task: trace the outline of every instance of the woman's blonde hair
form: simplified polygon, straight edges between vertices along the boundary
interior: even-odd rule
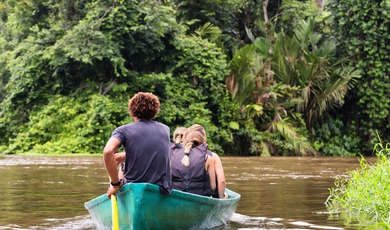
[[[173,135],[173,139],[176,144],[178,144],[182,142],[183,142],[183,136],[186,130],[186,128],[184,127],[180,127],[176,128]]]
[[[184,134],[184,139],[188,133],[192,132],[193,131],[197,131],[201,133],[202,134],[204,138],[204,142],[208,141],[207,140],[207,138],[205,130],[202,125],[196,124],[195,124],[187,128]]]
[[[205,139],[201,132],[197,131],[190,131],[192,132],[187,132],[186,137],[184,141],[185,148],[184,152],[185,154],[181,161],[183,165],[188,166],[189,166],[189,154],[192,148],[200,145],[204,143],[205,141]]]

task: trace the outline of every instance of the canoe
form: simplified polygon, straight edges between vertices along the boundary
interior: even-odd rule
[[[242,196],[226,188],[225,192],[229,195],[229,199],[217,199],[175,190],[169,195],[164,195],[160,193],[157,185],[146,183],[130,183],[123,186],[116,194],[120,229],[127,230],[171,230],[189,230],[210,229],[229,224],[230,220],[236,209],[238,202]],[[111,201],[105,194],[89,201],[84,204],[97,228],[98,229],[112,229],[112,218]]]

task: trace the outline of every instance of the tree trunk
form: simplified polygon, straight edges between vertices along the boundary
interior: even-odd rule
[[[316,0],[316,3],[319,9],[321,9],[322,12],[324,9],[323,10],[324,6],[323,0]]]
[[[269,40],[271,41],[272,35],[269,29],[269,25],[268,24],[269,20],[267,8],[269,0],[264,0],[263,3],[263,8],[264,20],[266,36],[268,39]],[[271,78],[270,73],[269,73],[271,69],[271,65],[269,64],[267,68],[268,69],[268,73],[266,75],[267,83],[270,83]],[[270,49],[270,54],[272,51],[270,47]]]
[[[264,20],[266,22],[268,22],[269,21],[267,9],[268,4],[269,0],[264,0],[263,5]],[[321,0],[317,0],[319,1]]]

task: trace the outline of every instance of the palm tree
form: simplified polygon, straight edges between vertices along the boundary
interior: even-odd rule
[[[314,22],[301,21],[291,37],[287,36],[282,32],[275,34],[272,40],[260,37],[253,40],[253,44],[247,45],[236,52],[229,65],[230,75],[226,80],[227,87],[232,96],[233,100],[241,106],[246,119],[252,119],[255,123],[257,128],[270,132],[282,134],[283,138],[291,142],[293,151],[301,153],[314,152],[309,143],[300,129],[301,114],[304,122],[307,135],[312,138],[312,129],[322,116],[330,110],[342,105],[347,91],[360,76],[359,71],[344,64],[344,60],[333,60],[335,45],[332,41],[321,41],[322,37],[314,31]],[[260,143],[259,146],[267,146]]]
[[[273,77],[274,73],[270,69],[271,59],[260,55],[257,48],[254,44],[250,44],[243,47],[235,53],[229,65],[230,73],[226,80],[226,84],[234,102],[240,105],[243,118],[247,128],[253,127],[259,131],[252,134],[254,136],[261,136],[251,138],[251,145],[256,147],[255,151],[259,152],[264,155],[276,154],[270,149],[278,149],[278,151],[285,151],[274,146],[275,137],[280,136],[286,143],[290,143],[291,148],[291,152],[303,155],[310,154],[314,152],[306,138],[301,134],[297,128],[301,119],[293,113],[293,106],[300,101],[293,97],[297,94],[298,88],[282,83],[277,83]]]
[[[349,89],[350,89],[360,76],[359,71],[351,67],[344,64],[346,60],[336,60],[333,58],[336,47],[334,41],[322,41],[320,34],[314,32],[314,25],[313,21],[302,21],[294,31],[294,37],[286,37],[280,32],[275,43],[272,55],[274,76],[276,80],[292,86],[296,86],[300,88],[300,94],[301,102],[297,104],[296,111],[303,114],[310,135],[312,128],[325,113],[340,106],[344,103],[344,97]]]

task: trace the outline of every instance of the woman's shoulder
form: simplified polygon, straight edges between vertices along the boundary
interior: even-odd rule
[[[217,153],[210,151],[213,157],[216,158],[220,159],[219,155]]]
[[[171,150],[175,150],[184,149],[183,145],[180,143],[172,143],[171,141],[171,147],[170,148]]]
[[[206,143],[202,143],[204,144],[199,145],[202,146],[203,149],[205,149],[207,155],[209,155],[213,157],[215,156],[213,155],[217,155],[218,158],[218,155],[210,150],[208,147],[208,144]]]

